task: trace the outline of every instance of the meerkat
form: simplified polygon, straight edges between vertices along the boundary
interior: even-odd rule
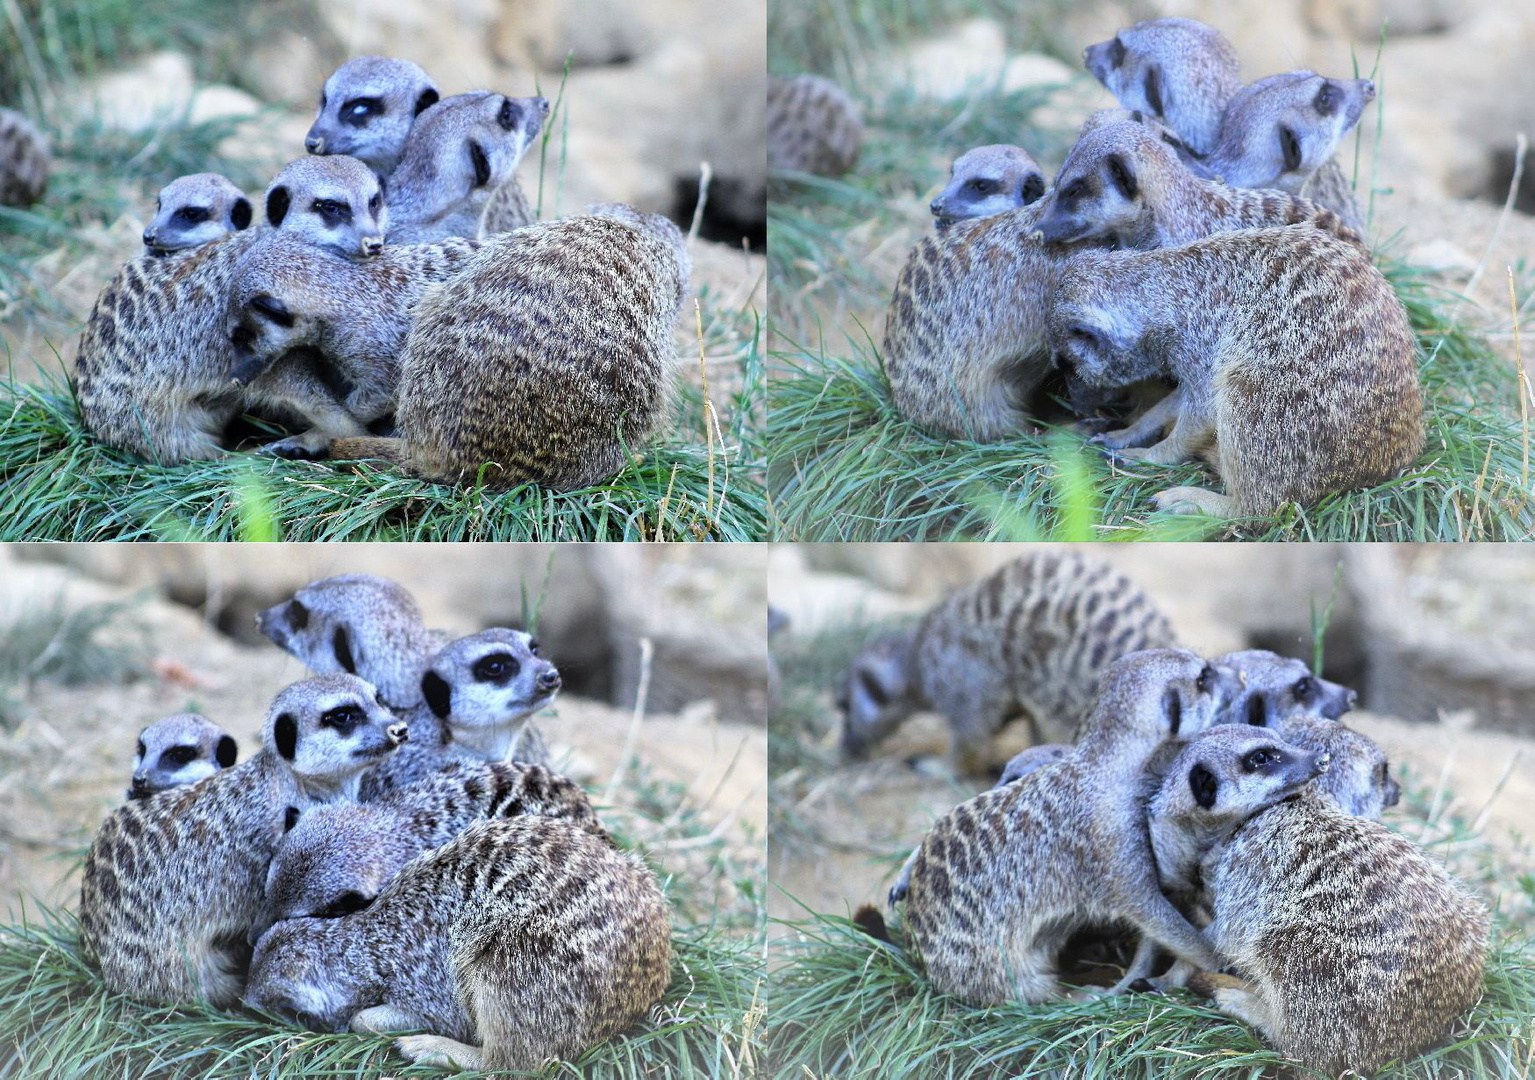
[[[1180,464],[1214,443],[1214,464],[1228,494],[1192,487],[1172,488],[1153,497],[1158,508],[1180,513],[1270,515],[1289,500],[1307,507],[1327,495],[1388,479],[1411,465],[1422,447],[1424,432],[1414,330],[1392,287],[1358,246],[1307,225],[1222,234],[1182,246],[1145,253],[1079,253],[1061,273],[1050,329],[1063,358],[1089,385],[1124,386],[1153,375],[1168,374],[1178,382],[1170,435],[1149,447],[1118,450],[1122,458],[1154,465]]]
[[[1277,190],[1236,188],[1194,176],[1154,128],[1130,118],[1102,124],[1081,137],[1069,153],[1045,202],[1038,225],[1038,238],[1051,244],[1087,240],[1109,240],[1119,249],[1150,250],[1173,246],[1222,232],[1307,223],[1363,247],[1363,239],[1343,225],[1337,215],[1301,197]]]
[[[236,741],[223,728],[200,714],[182,713],[165,717],[143,729],[137,740],[131,784],[126,793],[128,800],[140,799],[177,787],[193,784],[235,764],[238,753]]]
[[[536,208],[531,204],[517,178],[513,176],[496,188],[487,201],[480,223],[478,234],[481,238],[514,231],[528,225],[536,223],[539,219]]]
[[[319,235],[325,223],[309,211],[317,193],[297,181],[289,187],[290,204],[301,209],[287,214],[280,231],[248,229],[166,257],[141,256],[124,264],[99,295],[80,338],[74,383],[84,422],[98,440],[110,446],[164,464],[213,459],[223,453],[218,436],[243,409],[267,403],[303,416],[326,418],[344,410],[330,372],[313,362],[288,364],[243,388],[231,381],[232,350],[226,318],[228,297],[257,244],[272,242],[292,245],[307,256],[345,265],[349,262],[316,248],[308,239]],[[376,177],[352,174],[376,186]]]
[[[904,923],[934,987],[974,1005],[1045,1001],[1056,994],[1055,958],[1075,929],[1126,922],[1152,941],[1204,968],[1219,968],[1219,956],[1157,888],[1157,872],[1144,826],[1144,796],[1139,790],[1148,760],[1166,744],[1187,740],[1210,725],[1238,687],[1236,677],[1181,649],[1151,649],[1121,657],[1103,674],[1098,701],[1071,756],[1005,787],[985,791],[940,819],[925,839],[911,871]]]
[[[604,838],[606,834],[580,785],[541,766],[491,762],[459,762],[413,785],[366,804],[333,803],[304,812],[282,841],[266,875],[264,914],[252,927],[248,938],[253,945],[274,922],[301,917],[333,918],[367,907],[412,858],[448,842],[476,821],[529,814],[561,819]]]
[[[265,445],[260,452],[289,459],[316,458],[336,438],[367,436],[368,426],[396,409],[401,356],[419,305],[432,286],[449,280],[469,267],[479,242],[459,239],[416,245],[389,245],[365,263],[338,258],[296,237],[275,234],[250,251],[230,286],[225,335],[230,345],[226,379],[249,393],[266,397],[279,387],[286,399],[303,403],[299,412],[310,425],[305,431]]]
[[[148,254],[159,255],[200,246],[222,236],[248,228],[254,219],[250,199],[228,178],[216,173],[198,173],[177,178],[159,191],[153,219],[143,232],[142,239]]]
[[[413,730],[421,730],[424,735],[367,776],[362,787],[363,801],[374,801],[396,789],[413,785],[448,764],[459,762],[507,761],[548,766],[549,752],[543,734],[531,717],[552,704],[563,683],[558,669],[541,655],[539,642],[524,631],[494,627],[452,642],[434,654],[420,684],[424,703],[407,714]]]
[[[40,200],[46,190],[52,163],[50,143],[44,134],[21,113],[0,107],[0,205],[24,207]]]
[[[1212,155],[1222,139],[1226,108],[1242,88],[1237,55],[1227,39],[1211,26],[1189,19],[1156,19],[1122,30],[1112,40],[1088,47],[1083,56],[1088,70],[1127,108],[1143,110],[1167,124],[1199,155]],[[1329,159],[1313,168],[1310,182],[1290,189],[1337,213],[1346,226],[1357,231],[1363,229],[1351,185],[1334,159]],[[1234,120],[1227,137],[1235,135],[1244,124]],[[1302,125],[1309,128],[1313,121],[1307,116]]]
[[[440,733],[430,712],[419,720],[409,712],[422,703],[421,681],[434,654],[451,640],[445,632],[426,628],[419,606],[409,591],[387,578],[366,574],[344,574],[317,580],[303,587],[290,599],[261,611],[255,618],[262,634],[316,674],[343,672],[357,675],[375,687],[386,706],[410,720],[413,742],[434,742]]]
[[[387,237],[391,244],[421,244],[454,237],[479,238],[482,219],[494,194],[511,180],[524,155],[542,129],[550,105],[544,97],[515,98],[484,91],[446,97],[420,114],[407,137],[398,164],[389,175],[387,202],[391,222]]]
[[[632,1025],[663,995],[670,980],[670,932],[667,902],[641,859],[618,852],[606,840],[562,820],[523,816],[477,823],[449,843],[417,858],[364,910],[330,919],[292,919],[273,926],[256,948],[246,1003],[256,1009],[318,1031],[397,1032],[423,1028],[430,1033],[397,1039],[398,1052],[419,1064],[478,1070],[536,1069],[551,1058],[570,1058]]]
[[[1163,18],[1143,21],[1116,33],[1111,40],[1088,46],[1084,51],[1084,66],[1125,108],[1145,112],[1167,123],[1197,154],[1210,154],[1218,140],[1224,106],[1241,87],[1240,62],[1230,42],[1213,28],[1190,18]]]
[[[388,176],[397,165],[409,133],[417,117],[441,98],[435,83],[422,68],[408,61],[376,56],[361,56],[348,61],[328,77],[322,90],[317,115],[305,139],[305,148],[313,155],[348,155],[358,159],[382,176]]]
[[[861,112],[850,96],[831,80],[818,75],[803,74],[792,77],[769,76],[767,83],[767,165],[770,172],[791,171],[836,178],[852,170],[858,160],[863,134]]]
[[[150,1000],[179,1003],[199,996],[217,1007],[237,1002],[249,952],[245,936],[261,909],[267,867],[291,818],[311,805],[355,797],[361,773],[395,750],[407,737],[406,726],[379,703],[373,688],[354,676],[329,675],[294,683],[276,696],[263,726],[263,749],[244,763],[220,771],[196,784],[129,801],[108,817],[96,834],[85,863],[80,906],[83,954],[100,969],[108,989]]]
[[[1188,987],[1211,996],[1220,1010],[1252,1025],[1286,1056],[1332,1076],[1349,1070],[1362,1075],[1441,1039],[1482,993],[1490,921],[1484,905],[1414,844],[1372,821],[1345,814],[1309,790],[1272,802],[1261,785],[1241,782],[1232,768],[1210,769],[1207,777],[1177,768],[1170,772],[1155,805],[1180,807],[1196,824],[1151,824],[1160,851],[1175,849],[1167,864],[1194,868],[1214,915],[1204,935],[1238,975],[1213,974],[1214,966],[1191,976]],[[1208,828],[1198,821],[1205,800],[1219,810],[1220,828]]]
[[[668,414],[675,363],[672,331],[687,291],[691,265],[681,231],[665,217],[604,204],[582,216],[541,223],[487,241],[449,287],[433,290],[420,302],[402,358],[397,411],[398,438],[343,438],[330,445],[327,456],[338,460],[383,459],[427,480],[502,488],[531,481],[559,491],[592,485],[616,474],[657,432]]]
[[[343,258],[368,259],[381,252],[388,218],[383,183],[367,165],[352,156],[332,156],[320,158],[299,158],[286,165],[270,183],[264,197],[265,220],[269,228]]]
[[[929,706],[945,714],[951,728],[956,764],[965,773],[982,773],[987,769],[991,736],[1016,714],[1027,715],[1036,743],[1069,741],[1091,709],[1101,676],[1113,661],[1130,652],[1173,644],[1172,626],[1143,590],[1103,562],[1063,549],[1033,552],[1007,564],[935,605],[912,632],[878,639],[854,660],[834,696],[843,718],[841,745],[847,757],[862,757],[914,712]]]
[[[1047,186],[1042,169],[1027,151],[1015,145],[995,144],[973,148],[958,157],[951,166],[949,180],[943,192],[929,204],[936,228],[941,231],[959,221],[981,218],[1027,206],[1042,197]]]

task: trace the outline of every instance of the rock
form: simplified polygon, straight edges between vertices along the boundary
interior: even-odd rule
[[[1039,87],[1058,87],[1072,82],[1081,76],[1081,72],[1050,56],[1031,53],[1011,56],[1006,62],[1002,82],[1003,92],[1012,92]]]
[[[131,65],[90,79],[64,97],[71,112],[83,120],[93,120],[108,128],[124,131],[146,131],[185,114],[193,95],[193,75],[190,60],[180,53],[165,51],[149,55]]]
[[[971,19],[940,36],[926,39],[899,51],[892,56],[876,62],[872,80],[893,90],[902,89],[922,96],[941,99],[961,98],[974,90],[977,84],[995,84],[1006,63],[1005,39],[1001,25],[992,19]]]
[[[490,43],[502,6],[494,0],[373,0],[361,5],[352,0],[317,0],[318,9],[337,39],[345,45],[345,55],[325,70],[321,78],[347,57],[368,54],[395,56],[416,62],[435,78],[444,94],[499,87],[500,71]],[[314,88],[317,101],[319,85]]]
[[[628,62],[652,48],[667,26],[686,25],[675,17],[689,5],[656,1],[642,6],[611,0],[520,0],[504,5],[493,31],[493,49],[501,61],[548,71],[561,71],[568,54],[574,68]]]
[[[1476,267],[1478,260],[1457,243],[1447,239],[1437,239],[1415,245],[1406,255],[1406,262],[1428,271],[1454,277],[1471,275]]]

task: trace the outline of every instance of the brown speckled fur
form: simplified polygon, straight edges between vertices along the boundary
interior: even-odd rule
[[[859,156],[863,131],[859,108],[835,82],[820,76],[803,74],[792,77],[769,77],[767,84],[767,157],[769,170],[795,171],[831,177],[841,176],[853,168]]]
[[[339,919],[295,919],[274,927],[257,947],[247,1001],[254,1006],[291,1014],[302,1011],[312,1027],[340,1031],[363,1010],[383,1005],[434,1034],[399,1039],[399,1048],[411,1058],[445,1051],[460,1068],[533,1069],[550,1057],[571,1057],[632,1025],[663,994],[670,978],[670,934],[667,903],[639,857],[618,853],[606,840],[565,822],[538,816],[476,823],[452,842],[411,862],[369,908]]]
[[[52,160],[48,140],[24,115],[13,110],[0,108],[0,205],[25,207],[41,199],[47,187]]]

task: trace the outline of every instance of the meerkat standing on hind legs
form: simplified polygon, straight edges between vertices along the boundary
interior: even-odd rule
[[[1152,941],[1205,968],[1220,968],[1220,957],[1158,889],[1156,867],[1144,827],[1144,797],[1138,790],[1148,760],[1170,743],[1186,740],[1211,725],[1239,687],[1236,677],[1181,649],[1151,649],[1121,657],[1102,677],[1098,701],[1070,758],[1045,767],[1004,788],[985,791],[937,821],[913,864],[904,924],[935,988],[974,1004],[1045,1001],[1056,995],[1055,958],[1075,929],[1126,922]]]
[[[395,750],[407,738],[407,727],[380,704],[373,688],[354,676],[330,675],[297,682],[277,694],[264,724],[263,749],[250,759],[193,785],[130,801],[111,814],[96,833],[85,862],[80,905],[82,951],[112,991],[172,1004],[202,997],[215,1006],[229,1006],[239,999],[249,952],[246,934],[260,913],[268,865],[286,829],[306,806],[355,797],[362,773]]]
[[[1176,465],[1210,449],[1227,494],[1191,487],[1169,488],[1153,498],[1159,508],[1180,513],[1201,512],[1221,517],[1274,514],[1288,500],[1308,507],[1329,494],[1377,483],[1411,466],[1423,445],[1423,408],[1417,373],[1417,341],[1403,306],[1390,285],[1359,247],[1307,225],[1223,234],[1182,246],[1145,253],[1081,253],[1062,274],[1050,326],[1065,361],[1091,386],[1122,386],[1162,373],[1178,381],[1172,431],[1154,446],[1116,451],[1121,458],[1157,465]]]
[[[430,1034],[404,1036],[396,1049],[416,1063],[461,1069],[537,1069],[550,1058],[571,1058],[636,1022],[662,996],[670,980],[670,931],[667,903],[651,873],[637,856],[620,854],[605,839],[563,821],[528,816],[478,823],[444,846],[415,859],[366,909],[331,919],[296,918],[273,926],[256,948],[246,1002],[252,1007],[320,1031],[397,1032],[425,1028]]]

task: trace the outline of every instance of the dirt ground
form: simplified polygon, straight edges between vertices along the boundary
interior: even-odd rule
[[[808,909],[845,915],[864,902],[881,902],[906,855],[936,819],[986,786],[982,778],[956,778],[947,765],[948,729],[937,713],[920,713],[879,746],[875,760],[774,775],[772,789],[774,833],[769,846],[770,916],[791,919]],[[1420,841],[1443,838],[1443,830],[1411,815],[1433,804],[1437,823],[1456,817],[1473,824],[1479,840],[1490,848],[1499,866],[1490,899],[1517,893],[1517,878],[1535,871],[1535,739],[1474,726],[1475,716],[1452,716],[1437,724],[1414,723],[1369,711],[1367,707],[1348,715],[1345,722],[1380,743],[1405,788],[1426,793],[1387,812],[1387,821]],[[1286,545],[1278,551],[1204,545],[1101,545],[1094,549],[1146,588],[1190,644],[1208,654],[1252,644],[1253,634],[1282,634],[1309,619],[1309,594],[1325,597],[1341,553],[1336,545]],[[945,591],[1021,553],[1021,545],[866,545],[785,547],[770,562],[770,601],[789,615],[788,635],[810,635],[827,628],[880,620],[921,611]],[[836,763],[837,715],[829,686],[818,687],[815,758]],[[998,765],[1027,744],[1026,726],[1015,723],[996,736],[993,758]],[[1351,602],[1343,593],[1334,617],[1347,621]],[[795,672],[784,668],[785,687],[795,684]],[[1187,587],[1196,572],[1199,590]]]
[[[72,907],[78,902],[78,857],[103,817],[121,801],[131,769],[134,741],[142,725],[170,713],[194,707],[224,725],[239,740],[242,761],[254,752],[267,706],[277,689],[306,675],[301,665],[274,647],[239,645],[210,626],[191,608],[153,596],[132,607],[130,617],[143,626],[151,644],[147,676],[132,681],[69,687],[38,681],[16,688],[8,713],[21,717],[12,730],[0,729],[0,924],[20,919],[26,898]],[[710,872],[718,838],[736,863],[760,867],[764,858],[766,733],[759,725],[722,720],[715,704],[704,700],[672,712],[645,712],[635,735],[636,767],[630,767],[609,800],[603,795],[619,764],[633,721],[633,709],[564,695],[539,721],[571,774],[584,782],[610,823],[641,838],[668,872],[695,878]],[[15,561],[12,550],[0,549],[0,623],[43,605],[62,603],[66,610],[133,595],[134,589],[90,580],[72,568]],[[662,825],[630,812],[636,803],[656,798],[675,798]],[[719,879],[694,893],[727,907],[737,901],[733,883]],[[685,836],[672,826],[686,814],[693,822]]]

